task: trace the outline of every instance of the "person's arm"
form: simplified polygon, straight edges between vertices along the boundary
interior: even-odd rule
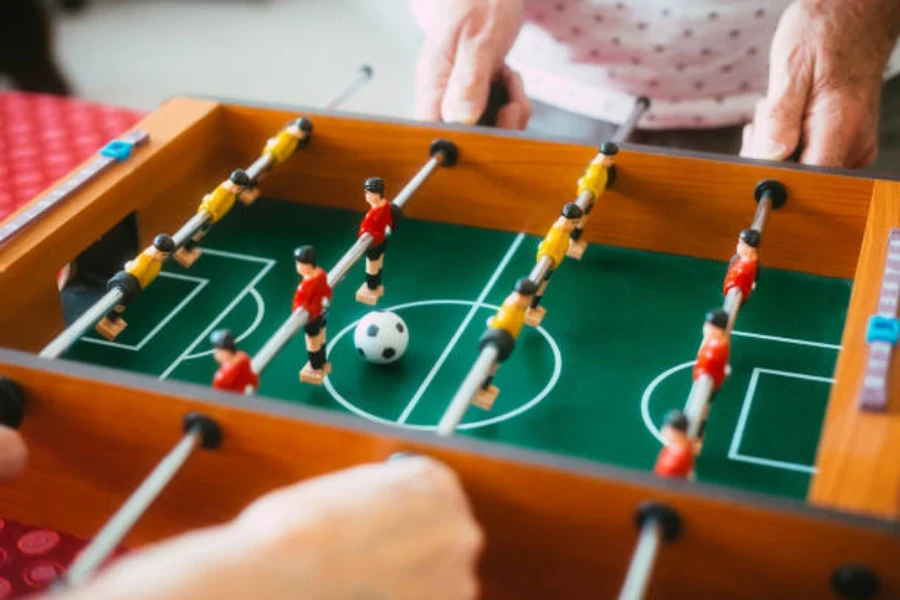
[[[412,0],[413,12],[427,35],[417,65],[415,115],[417,119],[475,124],[486,109],[491,81],[498,81],[507,91],[510,100],[497,114],[496,127],[523,130],[531,114],[531,105],[525,93],[521,78],[503,63],[523,24],[524,0]]]
[[[767,96],[758,103],[753,123],[745,129],[742,155],[773,160],[786,160],[798,147],[802,150],[799,161],[807,164],[856,168],[868,165],[876,158],[878,141],[878,120],[884,69],[900,32],[900,2],[896,0],[797,0],[784,13],[774,38],[770,54],[770,76]]]
[[[459,600],[477,597],[475,568],[483,540],[457,478],[447,467],[427,458],[414,457],[358,467],[315,479],[268,494],[250,505],[232,523],[191,533],[135,553],[120,560],[86,586],[59,596],[65,600],[221,600],[254,598],[307,600],[373,598]]]

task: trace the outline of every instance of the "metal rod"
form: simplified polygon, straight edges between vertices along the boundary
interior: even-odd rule
[[[714,390],[714,382],[712,377],[705,373],[701,373],[692,385],[685,409],[685,415],[688,420],[688,429],[687,433],[689,438],[694,439],[698,437],[703,419],[704,413]]]
[[[582,211],[586,213],[593,204],[595,199],[593,192],[586,190],[579,194],[575,202],[575,203]]]
[[[642,600],[645,596],[652,574],[660,545],[662,541],[662,529],[657,519],[648,519],[641,529],[637,545],[634,551],[624,583],[619,595],[619,600]]]
[[[723,305],[723,310],[728,314],[729,318],[728,325],[726,330],[728,334],[730,334],[734,326],[742,301],[742,293],[737,287],[733,287],[729,291],[725,298]]]
[[[410,198],[433,173],[443,160],[443,153],[439,152],[432,156],[429,160],[413,177],[401,190],[393,199],[392,203],[402,209]]]
[[[374,241],[372,235],[364,232],[328,273],[327,278],[328,285],[332,288],[343,280],[349,270],[365,253]]]
[[[445,437],[453,435],[466,412],[474,396],[483,383],[489,372],[497,361],[498,351],[494,345],[487,345],[481,352],[443,415],[437,427],[437,434]]]
[[[251,362],[251,368],[255,373],[260,374],[277,354],[308,321],[308,313],[304,308],[299,308],[291,314],[289,318],[283,323],[272,337],[267,341],[263,347],[253,358]]]
[[[336,109],[342,104],[360,88],[371,79],[373,72],[372,68],[368,65],[361,65],[356,74],[346,87],[328,102],[323,106],[327,110],[332,110]]]
[[[646,97],[638,97],[631,112],[625,122],[622,123],[613,136],[610,141],[617,143],[625,142],[632,134],[637,124],[650,105],[650,100]]]
[[[532,282],[538,285],[543,281],[553,266],[553,260],[548,256],[542,256],[540,260],[538,260],[532,270],[528,275],[528,279]]]
[[[768,194],[764,194],[758,203],[757,208],[751,228],[757,230],[761,234],[767,222],[767,220],[772,208],[772,200]]]
[[[159,463],[156,467],[97,534],[80,554],[66,574],[65,578],[68,585],[77,586],[89,580],[111,553],[121,542],[135,524],[178,472],[195,449],[201,444],[203,435],[199,428],[193,428],[182,439]]]
[[[189,220],[172,236],[176,249],[183,247],[198,231],[208,224],[210,217],[204,212],[198,212]]]
[[[122,300],[124,296],[120,289],[116,288],[110,290],[82,314],[59,335],[40,351],[39,357],[53,359],[57,358],[69,348],[87,331],[117,306]]]
[[[271,167],[274,162],[272,156],[268,154],[265,154],[258,157],[245,171],[251,181],[258,183],[260,179]]]

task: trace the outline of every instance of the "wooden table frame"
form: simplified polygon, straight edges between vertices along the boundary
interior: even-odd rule
[[[817,597],[826,595],[833,570],[846,563],[864,564],[878,573],[885,596],[900,595],[900,536],[888,522],[696,483],[660,481],[651,475],[461,438],[445,440],[365,422],[349,416],[261,399],[250,400],[195,386],[33,356],[63,327],[55,272],[132,211],[137,213],[142,244],[161,231],[171,232],[195,211],[199,198],[238,165],[250,164],[269,135],[300,113],[316,124],[311,145],[264,181],[264,193],[281,199],[357,209],[359,181],[376,172],[395,186],[409,178],[426,159],[430,140],[444,136],[460,145],[461,164],[435,174],[409,208],[411,217],[541,234],[563,202],[574,197],[574,182],[596,150],[590,146],[451,126],[382,121],[333,113],[238,106],[211,100],[175,98],[136,126],[150,132],[152,142],[0,250],[0,364],[0,373],[21,383],[29,398],[22,430],[33,452],[28,472],[0,494],[0,514],[84,535],[92,535],[180,435],[180,419],[188,410],[200,410],[220,420],[226,436],[221,449],[196,455],[131,534],[127,542],[133,546],[229,518],[254,497],[277,486],[409,449],[445,459],[460,475],[489,540],[481,569],[485,595],[492,598],[610,597],[619,587],[637,535],[631,519],[638,504],[649,499],[670,503],[684,519],[684,535],[661,552],[651,591],[652,597]],[[790,198],[767,225],[763,265],[856,279],[810,496],[813,504],[893,518],[900,512],[900,419],[896,400],[883,415],[859,415],[854,398],[863,367],[862,331],[876,301],[887,227],[900,225],[900,183],[782,165],[655,152],[627,145],[617,158],[618,181],[594,209],[587,241],[722,260],[729,257],[738,231],[748,225],[755,209],[751,191],[758,180],[775,177],[789,188]],[[900,389],[900,368],[894,367],[894,389]]]

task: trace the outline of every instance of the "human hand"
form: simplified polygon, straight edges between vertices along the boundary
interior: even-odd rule
[[[483,541],[456,476],[447,467],[427,458],[411,457],[380,464],[366,465],[307,481],[266,495],[247,507],[232,523],[193,533],[127,557],[100,574],[97,580],[67,596],[67,600],[86,599],[169,600],[175,598],[223,600],[257,597],[272,600],[302,597],[306,600],[373,598],[454,600],[476,598],[475,564]]]
[[[877,155],[879,110],[884,68],[896,41],[900,22],[900,3],[895,0],[796,0],[783,14],[771,47],[768,95],[757,104],[753,123],[745,127],[741,155],[772,160],[785,160],[800,146],[800,161],[805,164],[857,168],[870,164]]]
[[[475,124],[485,110],[491,82],[498,81],[508,92],[510,100],[498,113],[496,127],[523,130],[531,114],[531,107],[520,76],[504,64],[505,57],[515,41],[523,22],[524,0],[412,0],[413,11],[426,33],[426,40],[419,57],[417,72],[415,115],[417,119]]]
[[[27,448],[21,436],[16,430],[0,425],[0,481],[11,479],[18,475],[26,466],[28,455]]]

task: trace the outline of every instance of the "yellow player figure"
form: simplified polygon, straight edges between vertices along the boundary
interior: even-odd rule
[[[480,350],[487,345],[494,345],[498,351],[498,359],[472,400],[472,404],[485,410],[490,410],[500,390],[493,384],[493,380],[500,363],[506,360],[512,351],[518,336],[524,324],[526,310],[530,305],[537,290],[537,285],[526,277],[517,282],[513,292],[504,301],[497,313],[488,320],[488,330],[482,337],[480,341]]]
[[[525,320],[528,325],[534,327],[539,326],[546,313],[545,309],[539,305],[551,276],[565,258],[569,246],[570,236],[583,216],[583,211],[574,203],[566,203],[563,208],[559,217],[540,244],[537,253],[537,262],[547,256],[551,261],[552,265],[541,282],[532,302],[531,307],[527,310]]]
[[[270,157],[271,163],[264,173],[288,160],[297,150],[306,146],[313,128],[312,123],[309,119],[302,117],[293,121],[273,137],[267,140],[262,155]]]
[[[252,185],[252,181],[244,170],[238,169],[233,172],[228,179],[223,182],[211,192],[204,196],[196,212],[205,216],[207,221],[182,248],[176,251],[173,258],[185,268],[191,267],[201,254],[197,244],[206,234],[212,225],[223,217],[231,210],[235,203],[236,199]]]
[[[605,189],[611,184],[614,177],[614,171],[613,167],[614,157],[618,151],[618,147],[614,143],[608,142],[601,145],[598,153],[587,167],[583,175],[578,181],[577,191],[579,196],[584,192],[588,192],[593,196],[570,236],[569,246],[566,255],[577,260],[582,258],[587,245],[581,238],[589,216],[595,203],[602,195]]]
[[[164,233],[155,237],[152,244],[133,259],[124,265],[124,269],[112,277],[107,284],[110,290],[116,289],[123,293],[123,300],[96,325],[96,330],[106,339],[112,341],[128,325],[120,315],[130,303],[158,276],[163,262],[175,250],[175,244],[172,238]]]

